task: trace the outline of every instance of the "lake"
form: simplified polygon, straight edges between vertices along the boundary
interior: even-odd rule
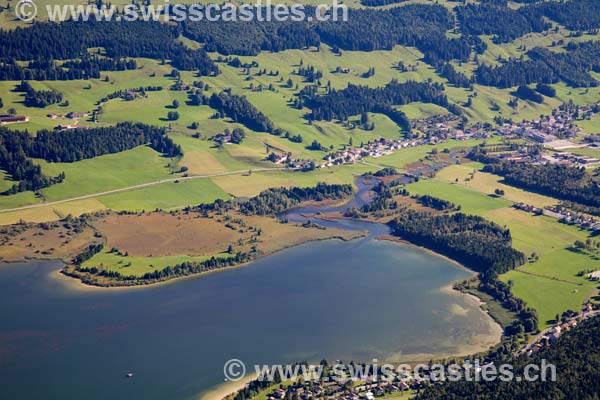
[[[282,251],[243,268],[224,271],[155,287],[129,290],[84,290],[65,277],[59,278],[60,262],[37,262],[0,266],[0,376],[2,399],[192,399],[223,381],[223,363],[231,358],[242,359],[247,365],[326,359],[358,360],[413,359],[418,356],[442,355],[481,350],[498,339],[499,329],[471,298],[443,289],[453,282],[470,274],[446,260],[412,246],[374,239],[386,227],[370,223],[371,236],[349,242],[334,240],[310,243]],[[366,223],[340,222],[354,229],[365,229]],[[136,374],[132,380],[124,377],[128,371]]]

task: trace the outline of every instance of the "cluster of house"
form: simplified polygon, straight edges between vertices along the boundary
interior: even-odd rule
[[[350,388],[335,380],[331,380],[321,383],[316,380],[290,386],[285,389],[277,388],[267,395],[267,400],[272,400],[285,399],[288,391],[292,398],[303,400],[322,398],[329,400],[373,400],[377,397],[382,397],[387,394],[411,390],[412,389],[416,390],[424,386],[424,382],[417,378],[411,378],[407,381],[397,378],[392,381],[369,382],[365,383],[361,382],[354,387]]]
[[[60,114],[56,114],[52,113],[47,115],[48,118],[55,120],[59,118],[65,118],[70,119],[75,121],[71,124],[60,124],[53,129],[61,131],[64,130],[76,129],[80,129],[87,128],[86,126],[78,125],[78,121],[79,119],[88,117],[89,114],[85,112],[76,112],[72,111],[64,115]]]
[[[323,168],[338,165],[352,163],[359,161],[364,157],[379,157],[391,154],[401,149],[421,145],[425,143],[422,139],[416,139],[408,140],[380,138],[359,147],[347,148],[328,155],[324,158],[325,162],[317,167]]]
[[[528,212],[538,215],[542,215],[544,210],[540,208],[535,207],[535,206],[523,203],[516,203],[512,206],[517,209]]]
[[[291,153],[272,153],[266,158],[276,164],[288,164],[292,168],[304,170],[314,170],[317,166],[313,160],[299,159],[293,160]]]
[[[566,332],[577,326],[577,322],[576,319],[571,319],[571,320],[551,328],[543,334],[541,335],[539,339],[528,347],[525,353],[528,357],[538,352],[547,346],[559,339],[562,333]]]
[[[558,152],[551,155],[544,156],[550,163],[557,164],[573,165],[588,166],[600,164],[600,160],[594,157],[584,156],[574,154],[567,152]]]
[[[380,138],[357,147],[348,147],[344,149],[328,155],[323,158],[324,162],[319,164],[312,160],[300,159],[292,160],[291,154],[287,153],[274,154],[270,154],[268,159],[276,164],[289,164],[290,167],[300,169],[310,169],[331,167],[335,165],[350,164],[361,160],[365,157],[379,157],[392,154],[401,149],[430,143],[423,139],[416,139],[408,140]],[[215,139],[226,143],[227,137],[220,134],[214,137]]]
[[[595,232],[600,231],[600,221],[592,217],[584,215],[573,213],[567,209],[561,206],[549,206],[544,209],[544,214],[558,218],[560,222],[571,225],[575,225],[583,229],[593,231]]]
[[[583,229],[595,232],[600,231],[600,221],[592,217],[574,213],[562,206],[548,206],[542,209],[525,203],[515,203],[513,207],[520,210],[532,213],[536,215],[544,215],[558,219],[562,223],[578,226]]]
[[[221,144],[231,144],[232,142],[232,136],[231,134],[219,133],[212,137],[214,142]]]
[[[498,155],[498,158],[503,159],[501,160],[511,161],[515,163],[539,163],[543,161],[543,155],[529,152],[527,148],[520,148],[522,149],[502,153]]]
[[[523,121],[519,123],[506,123],[496,128],[494,133],[510,138],[526,138],[542,144],[551,142],[565,138],[573,138],[583,131],[574,124],[574,119],[568,115],[560,114],[556,116],[552,115],[529,121]]]
[[[600,164],[600,159],[593,157],[577,155],[569,152],[556,152],[548,153],[544,152],[540,153],[536,152],[529,152],[526,147],[521,149],[502,153],[497,155],[498,158],[516,163],[539,164],[543,163],[583,167],[592,167]]]
[[[467,138],[467,136],[463,130],[456,128],[460,121],[458,117],[452,114],[441,115],[427,118],[411,120],[411,129],[421,132],[432,142],[437,142],[445,140],[449,138],[454,138],[459,140],[463,140]]]
[[[560,338],[562,334],[569,331],[574,328],[583,320],[598,314],[598,310],[595,310],[592,304],[588,302],[583,307],[582,312],[578,314],[572,311],[567,311],[567,319],[556,325],[543,331],[537,340],[527,345],[521,352],[529,356],[538,352],[545,347],[549,346]]]
[[[317,166],[313,160],[298,159],[291,162],[290,165],[293,168],[304,170],[311,170],[322,166]]]
[[[16,123],[27,122],[29,121],[29,117],[25,116],[20,116],[8,114],[0,114],[0,125],[4,125]]]
[[[123,100],[128,101],[132,101],[136,99],[141,96],[141,93],[137,91],[131,90],[126,91],[121,97]]]

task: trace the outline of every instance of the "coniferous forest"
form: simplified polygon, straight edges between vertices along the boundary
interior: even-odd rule
[[[352,116],[370,112],[375,112],[384,114],[406,130],[410,130],[410,123],[404,114],[392,106],[408,104],[414,102],[432,103],[446,108],[453,113],[460,114],[459,110],[449,102],[444,92],[443,85],[410,81],[402,83],[394,81],[381,88],[372,88],[349,84],[347,88],[339,91],[333,91],[328,95],[323,96],[313,95],[306,99],[306,103],[313,111],[308,115],[308,119],[330,121],[334,119],[345,120]]]
[[[520,164],[491,157],[482,152],[478,147],[469,153],[469,158],[487,163],[483,170],[504,177],[506,183],[528,190],[589,206],[600,207],[600,188],[597,181],[583,169],[571,166],[559,165],[542,165]]]
[[[556,367],[556,382],[552,382],[550,372],[545,380],[539,379],[531,382],[524,380],[517,382],[515,380],[505,381],[498,379],[491,381],[473,379],[469,381],[462,379],[456,382],[446,382],[442,385],[434,385],[416,396],[418,400],[441,400],[468,399],[490,400],[495,399],[530,400],[534,399],[539,400],[574,399],[572,400],[597,399],[600,391],[600,332],[600,318],[596,317],[583,322],[575,329],[561,336],[556,343],[531,357],[522,356],[511,361],[515,376],[524,377],[524,370],[528,364],[543,365],[541,360]],[[496,360],[495,365],[499,366],[501,360]]]
[[[181,155],[181,148],[172,141],[166,134],[165,129],[146,125],[124,122],[111,127],[83,128],[55,132],[46,130],[38,131],[35,137],[31,135],[26,131],[15,131],[0,127],[0,167],[6,170],[17,183],[4,194],[9,194],[29,190],[37,190],[55,183],[61,182],[64,178],[64,174],[51,178],[43,175],[40,166],[33,163],[30,158],[37,158],[52,162],[73,162],[106,154],[116,153],[146,144],[169,157],[175,157]]]

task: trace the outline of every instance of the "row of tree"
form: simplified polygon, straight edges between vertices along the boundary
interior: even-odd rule
[[[56,132],[56,131],[40,130],[34,137],[26,131],[14,131],[4,128],[0,129],[0,167],[10,174],[12,179],[19,182],[3,194],[9,194],[29,190],[37,190],[55,183],[61,182],[64,178],[64,172],[55,177],[48,177],[43,174],[39,165],[33,163],[30,158],[37,158],[52,162],[73,162],[106,154],[116,153],[146,144],[155,150],[170,157],[178,156],[182,154],[180,146],[174,143],[166,134],[165,129],[142,124],[124,122],[111,127],[81,128]]]
[[[101,71],[117,71],[132,70],[137,68],[136,60],[123,58],[121,59],[90,57],[84,57],[80,59],[70,60],[63,63],[59,63],[53,60],[38,60],[30,61],[27,66],[21,66],[14,60],[6,60],[0,62],[0,80],[57,80],[96,79],[100,78]]]
[[[274,125],[272,121],[247,100],[245,96],[234,95],[226,91],[224,91],[218,94],[213,93],[208,102],[209,106],[214,109],[222,115],[226,115],[234,121],[243,124],[250,129],[259,132],[274,132]]]
[[[467,155],[471,159],[486,163],[483,171],[503,176],[506,183],[528,190],[562,199],[595,207],[600,207],[600,187],[595,179],[582,168],[556,164],[546,165],[537,165],[516,163],[511,161],[504,160],[488,155],[484,149],[476,147]]]
[[[107,57],[118,60],[128,57],[139,57],[170,61],[172,65],[181,70],[197,70],[202,75],[216,74],[220,71],[203,49],[193,50],[185,46],[177,40],[181,33],[181,27],[177,25],[165,24],[158,22],[138,21],[134,22],[100,21],[91,20],[86,22],[76,21],[65,21],[60,24],[50,23],[37,23],[27,28],[18,28],[10,30],[0,30],[0,53],[4,60],[30,61],[41,60],[81,60],[73,62],[83,68],[88,64],[93,64],[88,55],[88,49],[102,47],[105,51]],[[96,61],[97,68],[108,66]]]
[[[67,269],[62,272],[67,275],[80,279],[83,283],[102,286],[115,286],[114,281],[119,281],[118,285],[122,286],[154,283],[178,277],[201,273],[232,266],[247,262],[252,259],[252,254],[239,252],[234,255],[228,256],[212,257],[203,261],[188,261],[151,272],[146,273],[142,276],[134,275],[125,275],[118,271],[108,270],[94,266],[89,267],[85,267],[78,265],[73,269]],[[104,280],[101,278],[109,278],[109,281]]]
[[[192,210],[204,213],[211,212],[226,212],[234,210],[238,210],[244,214],[249,215],[265,215],[274,216],[307,201],[339,200],[346,198],[353,193],[352,185],[344,185],[319,183],[314,187],[271,188],[264,191],[252,198],[246,200],[242,199],[232,199],[227,201],[217,200],[211,204],[206,204],[195,206]]]
[[[63,101],[63,97],[62,93],[52,89],[48,90],[43,90],[39,91],[34,89],[28,82],[22,81],[15,89],[16,92],[25,92],[24,103],[27,107],[33,107],[44,108],[49,105],[59,103]]]
[[[306,98],[305,103],[312,111],[307,117],[312,120],[324,120],[329,121],[336,119],[345,121],[350,117],[370,112],[381,113],[386,115],[406,131],[410,131],[410,122],[405,115],[394,107],[415,102],[432,103],[446,108],[456,114],[461,114],[460,109],[449,102],[445,94],[443,85],[436,83],[428,83],[409,81],[401,83],[394,80],[383,87],[373,88],[365,86],[349,84],[347,88],[337,91],[332,89],[329,95],[321,96],[313,92],[310,97]]]
[[[546,84],[555,83],[561,80],[574,87],[585,87],[598,86],[598,81],[590,75],[590,71],[600,72],[600,42],[592,42],[576,43],[572,42],[567,45],[564,53],[554,52],[544,48],[535,48],[527,52],[528,59],[511,59],[500,65],[493,67],[486,64],[480,64],[475,72],[474,82],[484,85],[506,88],[534,83],[541,83]]]
[[[600,330],[600,318],[596,317],[580,323],[577,328],[563,334],[557,342],[545,348],[531,357],[524,355],[511,360],[512,370],[515,377],[525,377],[525,370],[533,371],[528,366],[532,365],[543,366],[554,366],[555,380],[551,370],[540,369],[539,379],[519,382],[514,379],[478,379],[450,381],[429,387],[416,396],[416,400],[439,400],[472,399],[484,400],[501,399],[523,400],[578,399],[597,399],[600,392]],[[493,362],[498,369],[502,361],[496,358]]]

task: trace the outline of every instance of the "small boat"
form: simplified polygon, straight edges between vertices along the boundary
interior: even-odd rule
[[[132,373],[128,373],[124,376],[126,376],[126,378],[133,378],[134,374]]]

